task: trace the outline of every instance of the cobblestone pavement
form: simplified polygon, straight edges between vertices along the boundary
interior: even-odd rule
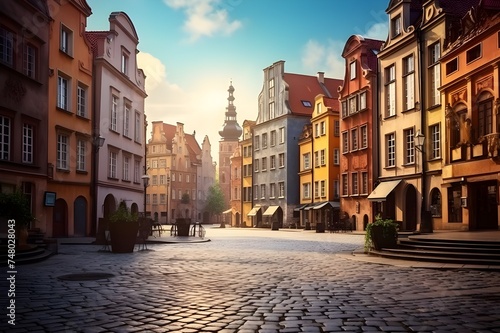
[[[0,330],[15,332],[237,332],[243,333],[310,332],[500,332],[500,273],[474,270],[441,270],[397,267],[356,261],[335,254],[362,248],[364,235],[317,233],[306,231],[266,230],[226,228],[208,228],[207,235],[211,242],[195,244],[157,244],[147,246],[152,250],[123,254],[102,253],[95,245],[62,245],[59,254],[39,263],[18,267],[15,284],[16,326],[6,324],[5,301],[1,301],[3,312]],[[113,273],[111,278],[88,281],[67,281],[59,279],[64,274],[85,273]]]

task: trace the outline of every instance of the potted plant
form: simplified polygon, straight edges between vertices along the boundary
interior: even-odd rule
[[[398,232],[398,224],[391,219],[383,219],[379,214],[375,218],[375,222],[370,223],[366,226],[365,243],[365,251],[369,251],[372,247],[376,250],[380,250],[383,248],[397,248]]]
[[[129,208],[126,206],[125,202],[122,201],[119,205],[118,209],[109,216],[109,227],[111,242],[112,252],[117,253],[128,253],[133,252],[139,228],[138,215],[130,212]]]
[[[6,225],[1,227],[6,228],[7,225],[14,226],[17,240],[17,248],[27,247],[28,229],[32,221],[34,221],[34,217],[30,209],[29,203],[26,197],[21,191],[18,190],[11,193],[0,193],[0,215],[2,218],[2,222]],[[8,223],[13,221],[13,223]]]

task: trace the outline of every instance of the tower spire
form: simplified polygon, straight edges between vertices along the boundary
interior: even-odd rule
[[[223,140],[238,140],[242,133],[242,129],[237,122],[236,117],[237,116],[236,109],[234,105],[234,101],[235,99],[233,94],[235,90],[232,84],[232,79],[230,85],[227,91],[229,94],[227,100],[228,100],[228,104],[226,108],[225,117],[225,121],[223,126],[219,133]]]

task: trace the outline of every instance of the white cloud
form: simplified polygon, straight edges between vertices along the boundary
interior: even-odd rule
[[[317,70],[324,60],[325,52],[326,51],[325,47],[318,42],[314,40],[309,40],[304,47],[302,54],[302,62],[305,68],[312,70]]]
[[[343,45],[341,42],[329,40],[324,44],[322,44],[315,40],[309,40],[303,48],[302,59],[302,63],[306,71],[314,73],[320,71],[325,72],[325,76],[333,78],[343,79],[344,67],[344,60],[341,55],[343,49]]]
[[[189,39],[192,43],[203,36],[210,37],[218,34],[229,35],[231,34],[242,26],[241,22],[237,20],[230,20],[227,9],[223,8],[223,4],[219,4],[221,0],[163,0],[170,7],[174,9],[179,9],[184,11],[187,17],[184,26],[184,30],[190,35]]]
[[[371,26],[366,32],[363,36],[367,38],[375,39],[384,41],[387,39],[388,31],[388,24],[387,22],[381,23],[383,22],[379,23],[376,23]]]

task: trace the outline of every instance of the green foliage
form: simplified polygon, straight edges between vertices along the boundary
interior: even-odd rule
[[[125,202],[121,201],[118,208],[115,212],[111,213],[109,218],[110,222],[115,223],[131,222],[135,222],[138,221],[138,215],[134,213],[131,213],[129,209],[126,205]]]
[[[14,219],[16,222],[16,228],[20,229],[28,227],[30,222],[34,220],[34,217],[30,209],[29,202],[24,194],[21,191],[17,190],[12,193],[0,193],[0,216],[4,217],[7,219]]]
[[[365,240],[365,245],[364,247],[366,252],[373,247],[372,239],[373,227],[382,227],[383,237],[386,238],[393,237],[397,237],[398,228],[398,224],[391,219],[384,219],[383,220],[379,213],[375,218],[375,222],[368,223],[366,227]]]
[[[217,184],[215,185],[210,187],[208,191],[207,199],[206,203],[205,210],[213,214],[220,214],[224,211],[225,205],[224,195],[219,185]]]

